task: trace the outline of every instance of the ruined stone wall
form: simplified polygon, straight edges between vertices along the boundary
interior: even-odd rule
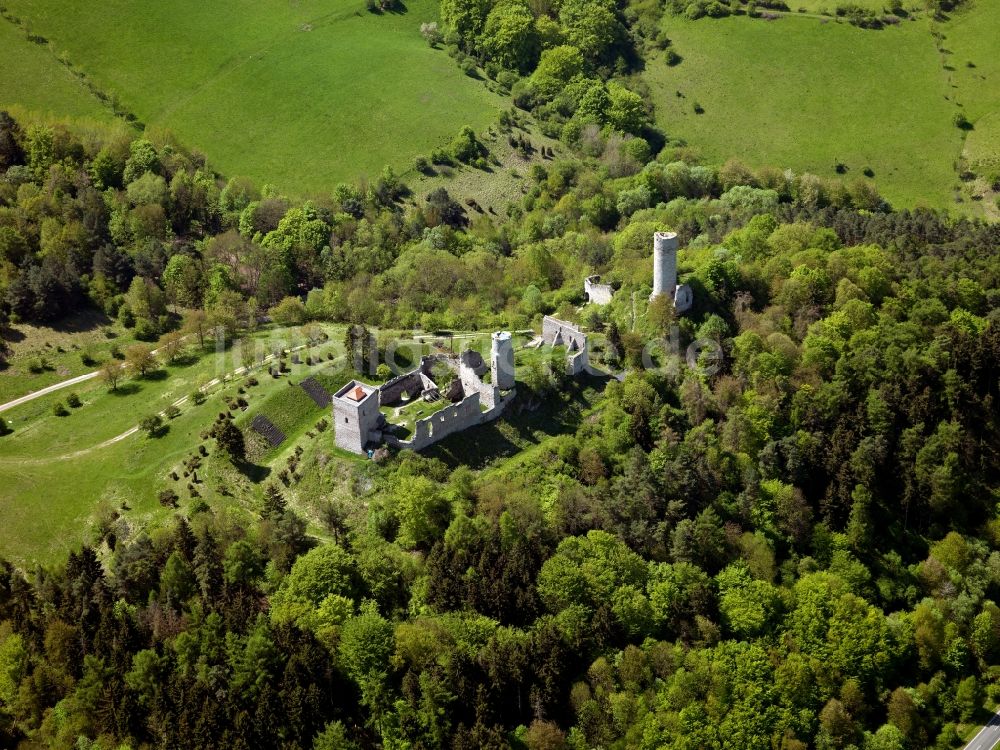
[[[383,436],[387,443],[399,448],[407,448],[419,451],[451,434],[479,424],[483,413],[480,408],[479,393],[474,393],[458,403],[442,409],[427,417],[416,422],[411,437],[407,440],[401,440],[389,435]]]
[[[491,383],[484,383],[472,368],[467,366],[463,363],[460,367],[459,374],[464,392],[466,396],[476,393],[480,395],[480,401],[486,408],[491,409],[496,405],[500,398],[499,388]]]
[[[472,349],[467,349],[462,351],[459,358],[460,366],[469,368],[480,378],[487,372],[489,368],[480,352]]]
[[[552,345],[562,345],[570,347],[571,343],[575,343],[577,349],[581,350],[586,347],[586,334],[581,331],[572,323],[548,316],[544,316],[542,336],[545,343]]]
[[[571,376],[577,375],[585,371],[589,365],[589,352],[585,341],[584,347],[579,351],[569,354],[566,361],[567,373]]]
[[[384,434],[383,438],[386,443],[400,449],[422,450],[450,435],[496,419],[513,399],[515,393],[509,393],[506,397],[498,398],[497,403],[486,411],[482,411],[479,393],[475,392],[465,397],[461,402],[445,408],[415,423],[413,432],[409,440],[401,440],[389,434]]]
[[[585,293],[589,302],[600,305],[606,305],[611,303],[614,291],[611,285],[600,283],[600,276],[592,276],[586,278],[584,284]]]
[[[411,399],[419,394],[424,388],[422,372],[418,369],[399,376],[388,381],[380,387],[381,403],[386,404],[400,401],[404,392],[408,393]]]

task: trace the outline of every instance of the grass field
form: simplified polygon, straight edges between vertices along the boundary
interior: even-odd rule
[[[47,47],[29,42],[19,28],[0,17],[0,108],[18,104],[25,109],[61,117],[66,116],[107,120],[112,118],[110,111],[79,82],[67,68],[54,59]]]
[[[156,413],[239,364],[229,357],[221,364],[215,354],[203,354],[183,364],[165,366],[155,377],[125,381],[114,394],[98,381],[90,381],[77,389],[84,405],[64,417],[53,416],[53,404],[65,401],[67,391],[53,393],[3,413],[15,432],[0,439],[0,515],[5,521],[5,531],[0,537],[0,555],[18,563],[51,561],[91,536],[95,519],[115,509],[127,508],[125,515],[130,524],[151,525],[170,512],[158,504],[158,491],[172,487],[185,500],[187,478],[175,483],[168,476],[171,471],[182,471],[182,461],[194,455],[200,443],[212,450],[213,442],[200,437],[244,381],[240,378],[212,387],[206,403],[196,406],[189,399],[161,437],[149,438],[140,432],[109,442],[134,427],[144,415]],[[258,374],[259,385],[245,389],[251,411],[281,390],[290,390],[289,377],[298,382],[323,366],[290,365],[291,375],[275,380]],[[201,498],[227,508],[232,503],[218,491],[219,481],[231,484],[249,481],[223,462],[213,470],[210,457],[198,488]],[[255,336],[266,341],[274,331],[259,331]],[[330,340],[338,341],[343,331],[333,332]],[[259,476],[266,476],[269,467],[263,466]],[[292,440],[281,449],[292,449]]]
[[[325,501],[321,493],[343,481],[336,472],[339,462],[356,463],[358,459],[334,448],[332,431],[318,432],[311,429],[329,411],[317,406],[297,384],[313,375],[330,392],[349,379],[342,362],[327,360],[327,352],[340,352],[344,327],[325,326],[329,339],[310,350],[315,364],[309,365],[285,358],[291,372],[275,380],[264,367],[251,373],[259,383],[250,386],[247,378],[230,375],[242,362],[238,352],[193,352],[191,356],[144,379],[127,379],[113,394],[97,379],[74,388],[84,403],[64,417],[54,416],[53,405],[66,402],[68,390],[49,394],[0,414],[15,429],[12,434],[0,437],[0,516],[6,525],[0,537],[0,556],[22,565],[58,560],[70,549],[93,537],[96,523],[117,510],[130,528],[152,528],[174,511],[159,505],[159,491],[174,489],[185,513],[202,500],[215,509],[238,513],[255,511],[252,499],[260,494],[260,482],[273,480],[297,447],[305,447],[305,460],[318,460],[322,453],[322,481],[288,488],[289,499],[301,499],[308,512]],[[237,471],[227,460],[214,455],[214,441],[201,436],[234,396],[243,396],[249,405],[246,411],[233,414],[238,425],[245,428],[255,414],[264,413],[284,431],[287,439],[278,447],[255,456],[245,472]],[[153,439],[140,432],[130,432],[144,416],[163,411],[168,406],[209,384],[207,401],[197,406],[189,399],[180,404],[180,415],[165,421],[167,430]],[[301,340],[296,329],[262,329],[252,335],[267,352],[278,342],[287,347]],[[186,462],[198,455],[198,445],[204,445],[210,455],[199,459],[198,482],[184,474]],[[417,355],[429,347],[404,338]],[[193,482],[197,498],[187,487]]]
[[[1000,36],[1000,0],[969,0],[949,22],[934,27],[943,35],[942,42],[944,64],[953,69],[948,71],[950,82],[956,98],[975,127],[983,117],[1000,114],[1000,49],[997,41]]]
[[[65,0],[8,0],[9,9],[27,22],[32,31],[49,39],[53,51],[63,53],[107,93],[116,94],[124,106],[150,127],[171,130],[184,144],[206,153],[215,167],[227,175],[245,175],[293,194],[329,191],[337,181],[376,176],[386,164],[408,169],[414,156],[446,144],[464,124],[480,130],[495,119],[502,101],[479,82],[465,76],[443,51],[430,49],[419,33],[419,24],[437,16],[436,0],[410,0],[405,13],[369,14],[361,0],[349,0],[252,3],[230,0],[208,3],[186,0],[164,3],[141,3],[136,0],[112,0],[97,7]],[[35,106],[57,108],[60,102],[42,99]],[[9,87],[6,70],[0,69],[0,86]],[[40,46],[36,54],[52,53]]]
[[[131,330],[122,327],[104,315],[93,310],[85,310],[62,321],[57,328],[20,324],[12,327],[12,333],[7,334],[12,352],[7,367],[0,371],[0,404],[52,384],[98,369],[100,364],[84,364],[84,355],[89,356],[94,363],[107,361],[113,346],[123,350],[135,341]],[[34,363],[46,366],[43,372],[33,373],[29,368]]]
[[[879,189],[893,204],[953,207],[958,180],[954,167],[962,149],[963,134],[951,121],[958,107],[946,98],[951,90],[926,19],[903,22],[900,26],[874,31],[808,17],[784,16],[775,22],[739,17],[691,22],[675,17],[665,18],[665,27],[682,62],[670,68],[659,58],[651,60],[644,75],[652,89],[659,124],[670,136],[683,138],[710,162],[718,164],[735,155],[755,166],[771,165],[833,178],[838,163],[847,166],[846,178],[859,177],[869,168]],[[695,103],[703,107],[704,114],[695,114]]]

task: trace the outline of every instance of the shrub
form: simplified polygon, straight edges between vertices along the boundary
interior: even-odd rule
[[[426,22],[421,24],[420,28],[420,32],[423,37],[431,47],[435,47],[443,41],[443,35],[440,30],[437,22]]]
[[[29,371],[34,374],[39,374],[47,370],[49,366],[47,360],[40,356],[38,357],[34,357],[28,361],[27,366]]]
[[[182,413],[176,405],[172,404],[167,406],[164,413],[170,419],[174,419]]]
[[[450,154],[444,149],[437,149],[431,153],[431,160],[434,165],[449,165],[453,163],[453,160]]]
[[[520,79],[520,77],[514,71],[506,70],[502,70],[496,75],[496,80],[498,84],[509,92]],[[502,121],[505,114],[509,118],[506,112],[502,112],[501,115],[501,124],[507,124]]]
[[[0,418],[0,436],[11,434],[13,431],[11,427],[8,424],[4,418]]]
[[[165,489],[158,494],[158,498],[161,505],[173,508],[177,507],[179,497],[175,491],[171,489]]]
[[[206,400],[206,396],[201,390],[196,390],[191,393],[189,397],[192,402],[196,405],[202,404]]]
[[[146,433],[148,437],[155,437],[160,431],[163,425],[163,421],[159,414],[154,414],[143,418],[139,424],[139,428]]]
[[[957,112],[953,117],[953,124],[958,128],[964,130],[968,130],[972,129],[972,124],[963,112]]]
[[[71,393],[67,398],[67,404],[72,408],[78,408],[82,406],[81,398],[75,393]]]
[[[69,415],[69,412],[66,408],[61,402],[57,402],[53,407],[53,414],[58,417],[64,417]]]

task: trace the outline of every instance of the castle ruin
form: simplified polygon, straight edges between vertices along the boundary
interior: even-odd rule
[[[584,291],[588,302],[597,305],[606,305],[611,303],[614,292],[613,287],[609,284],[602,284],[600,275],[594,275],[585,278],[584,285]]]
[[[653,260],[653,289],[650,300],[663,295],[669,296],[677,313],[687,312],[693,305],[693,291],[689,285],[677,283],[677,264],[678,240],[675,232],[659,231],[654,233]],[[601,283],[600,275],[592,275],[584,279],[584,293],[588,303],[599,305],[606,305],[611,303],[614,293],[613,287],[609,284]]]
[[[500,332],[493,335],[490,366],[486,365],[478,351],[467,350],[456,356],[442,354],[422,356],[417,368],[375,387],[353,379],[332,396],[335,444],[346,451],[363,454],[383,443],[399,449],[421,450],[452,434],[496,419],[515,396],[513,342],[510,332]],[[411,427],[390,418],[384,411],[399,415],[421,401],[435,409],[430,414],[413,422]],[[436,364],[446,369],[440,384],[434,380]]]
[[[545,315],[543,319],[542,339],[544,343],[554,346],[565,346],[568,351],[566,362],[566,370],[569,375],[576,375],[586,370],[589,365],[589,349],[587,337],[577,326],[569,322]]]
[[[654,237],[654,245],[653,256],[654,265],[653,274],[653,291],[650,297],[650,301],[662,295],[668,295],[673,302],[674,308],[677,313],[683,313],[690,309],[693,303],[693,292],[689,286],[685,284],[677,285],[677,262],[678,240],[675,232],[655,232]]]

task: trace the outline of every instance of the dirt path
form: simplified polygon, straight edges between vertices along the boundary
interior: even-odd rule
[[[134,426],[120,434],[93,446],[70,453],[57,456],[49,456],[42,458],[6,457],[0,457],[0,465],[36,465],[59,461],[75,459],[120,442],[135,434],[140,430],[139,426]],[[52,391],[96,376],[100,372],[95,372],[69,380],[39,391],[17,400],[21,402],[28,401]],[[245,367],[239,367],[233,371],[220,377],[215,378],[199,387],[199,391],[206,392],[228,379],[246,374],[249,370]],[[173,401],[172,406],[180,407],[190,399],[188,395]],[[275,359],[273,354],[263,358],[258,366],[264,366]],[[304,344],[287,350],[290,353],[309,347]],[[0,411],[15,406],[17,402],[11,402],[0,407]],[[161,418],[166,417],[165,410],[158,413]]]
[[[68,387],[82,383],[100,376],[101,370],[97,370],[82,375],[71,378],[30,393],[26,395],[0,405],[0,413],[54,392]],[[157,354],[162,350],[154,349],[153,354]],[[123,363],[120,368],[124,369],[126,365]]]

